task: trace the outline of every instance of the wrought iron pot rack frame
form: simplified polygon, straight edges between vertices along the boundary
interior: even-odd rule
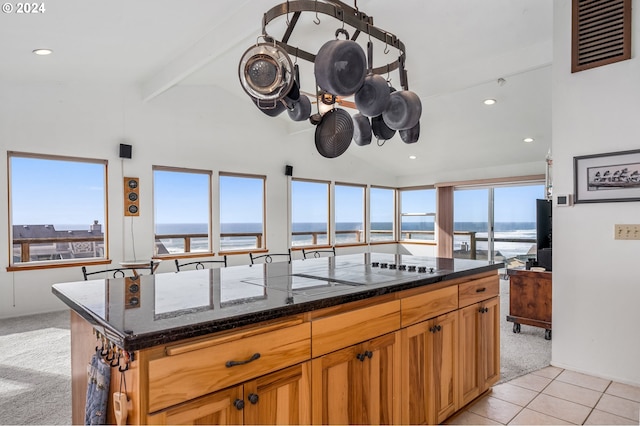
[[[322,13],[354,28],[356,28],[350,40],[355,41],[361,33],[385,43],[385,53],[388,53],[387,46],[395,47],[400,53],[398,59],[385,65],[372,69],[373,74],[388,74],[392,71],[399,70],[400,84],[404,90],[408,90],[408,83],[407,72],[405,68],[406,52],[404,43],[394,34],[374,26],[372,17],[357,9],[357,0],[354,8],[338,0],[293,0],[274,6],[263,15],[262,30],[262,35],[267,42],[274,42],[293,56],[314,63],[316,55],[288,44],[290,38],[302,12],[313,12],[317,15],[313,23],[320,24],[318,13]],[[267,33],[266,26],[275,19],[287,14],[287,28],[281,41],[275,39]],[[290,20],[288,15],[293,14]]]

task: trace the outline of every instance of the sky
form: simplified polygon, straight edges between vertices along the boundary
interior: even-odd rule
[[[90,225],[95,219],[104,224],[104,164],[11,157],[11,211],[13,224]],[[211,173],[187,173],[155,170],[154,175],[154,215],[157,223],[208,223]],[[262,221],[263,182],[261,178],[243,178],[228,176],[220,176],[221,223],[258,223]],[[535,199],[544,197],[544,185],[495,187],[495,222],[535,222]],[[328,218],[328,184],[293,180],[292,185],[292,222],[326,222]],[[487,221],[488,189],[472,189],[454,191],[454,222],[482,222]],[[361,222],[363,214],[363,187],[338,185],[334,189],[337,208],[336,222]],[[424,213],[435,212],[435,190],[402,191],[403,213]],[[371,222],[389,222],[393,215],[393,196],[391,190],[371,188],[372,217]],[[150,183],[140,183],[148,188]]]

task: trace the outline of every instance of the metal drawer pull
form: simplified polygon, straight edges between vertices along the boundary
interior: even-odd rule
[[[226,367],[229,368],[235,366],[247,364],[260,358],[260,353],[254,353],[248,360],[242,361],[235,361],[231,360],[226,362]]]
[[[476,289],[476,293],[481,293],[486,291],[486,288],[484,287],[482,288],[480,288]]]

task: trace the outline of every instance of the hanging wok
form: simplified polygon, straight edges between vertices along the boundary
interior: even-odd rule
[[[353,122],[351,116],[343,109],[336,108],[322,115],[322,119],[316,128],[315,135],[315,142],[317,150],[323,157],[330,158],[334,158],[343,154],[348,148],[352,140],[354,132]]]

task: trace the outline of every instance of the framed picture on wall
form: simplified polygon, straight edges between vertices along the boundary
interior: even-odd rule
[[[618,152],[580,156],[574,157],[574,203],[618,202],[631,201],[640,201],[640,150]]]

